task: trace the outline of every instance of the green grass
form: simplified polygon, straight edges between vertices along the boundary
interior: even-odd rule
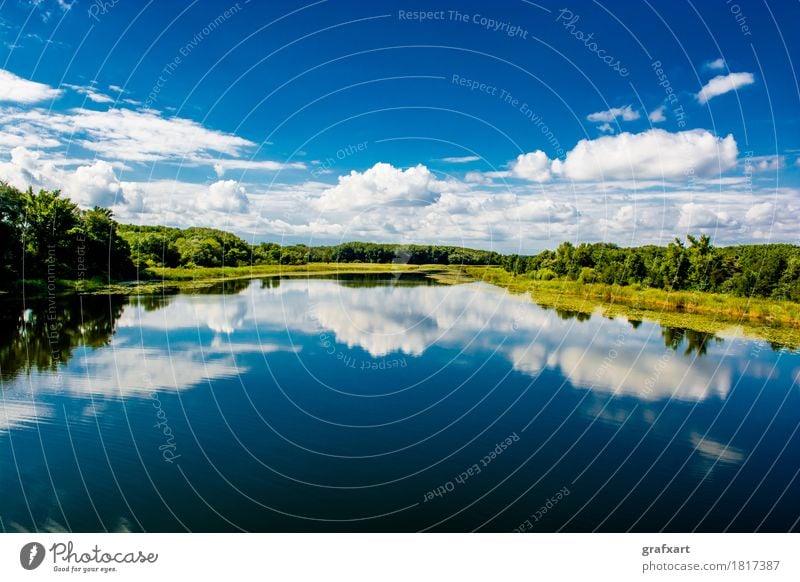
[[[208,280],[214,281],[282,275],[301,276],[312,274],[338,274],[407,271],[419,270],[421,266],[417,265],[395,264],[360,263],[312,263],[304,265],[258,265],[238,267],[154,268],[147,269],[152,279],[170,281]]]
[[[683,291],[672,292],[649,288],[600,284],[588,284],[564,280],[536,281],[524,276],[515,276],[498,267],[463,267],[464,275],[520,293],[529,293],[534,301],[541,306],[588,313],[600,312],[609,317],[621,315],[634,320],[646,319],[667,326],[689,328],[714,334],[737,326],[747,336],[760,338],[796,349],[800,346],[800,303],[754,298],[743,298],[719,294]]]
[[[98,285],[81,289],[70,286],[73,290],[85,293],[102,294],[140,295],[198,291],[226,282],[266,277],[285,276],[294,276],[299,277],[344,274],[363,274],[385,272],[416,272],[434,275],[440,271],[446,270],[446,267],[433,265],[382,264],[372,263],[313,263],[305,265],[259,265],[239,267],[151,268],[141,273],[140,281]]]
[[[363,274],[385,272],[418,272],[437,277],[449,269],[440,265],[420,265],[364,263],[312,263],[305,265],[258,265],[239,267],[225,267],[167,268],[153,267],[141,272],[139,281],[125,282],[110,282],[97,278],[82,280],[56,280],[57,293],[139,295],[156,294],[198,290],[229,281],[278,276],[304,276],[350,274]],[[30,279],[16,284],[17,287],[25,286],[26,294],[33,296],[47,294],[47,281]]]

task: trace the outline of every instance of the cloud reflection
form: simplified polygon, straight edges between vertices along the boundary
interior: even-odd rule
[[[118,326],[134,325],[158,329],[198,328],[225,335],[225,350],[260,349],[245,337],[254,329],[300,335],[331,334],[340,345],[362,349],[375,359],[395,353],[420,357],[433,345],[454,349],[465,349],[472,354],[489,353],[497,348],[518,372],[534,376],[546,369],[562,374],[575,386],[621,396],[629,396],[651,401],[668,398],[697,402],[711,397],[725,398],[730,389],[733,371],[718,349],[707,354],[707,344],[690,334],[687,341],[695,349],[677,350],[686,333],[673,330],[664,331],[655,324],[633,326],[623,318],[610,319],[597,315],[581,321],[537,306],[525,296],[513,295],[481,283],[452,286],[385,286],[355,287],[324,279],[284,279],[278,286],[262,287],[255,282],[238,295],[220,297],[200,296],[179,296],[163,310],[151,312],[126,310]],[[295,342],[287,341],[285,349],[296,349]],[[276,345],[264,346],[263,351],[275,351]]]

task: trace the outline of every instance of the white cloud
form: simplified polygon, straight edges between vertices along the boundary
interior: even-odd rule
[[[749,225],[767,225],[772,223],[776,220],[775,212],[775,208],[773,204],[769,202],[763,202],[753,206],[745,213],[745,222]]]
[[[567,154],[564,161],[558,160],[553,162],[552,171],[571,180],[646,179],[685,179],[689,176],[707,177],[716,175],[733,167],[737,162],[738,148],[732,135],[720,138],[705,130],[695,130],[673,133],[658,129],[652,129],[638,134],[624,133],[614,136],[605,136],[592,140],[583,139]]]
[[[23,125],[9,126],[11,125],[0,128],[0,148],[10,150],[16,147],[35,148],[44,149],[57,147],[61,143],[56,139],[39,135],[38,133]]]
[[[62,85],[84,96],[91,101],[97,103],[114,103],[116,100],[109,96],[96,91],[94,87],[90,86],[87,87],[69,84]]]
[[[631,121],[639,119],[640,115],[639,111],[633,109],[629,104],[625,106],[616,108],[612,108],[605,111],[596,112],[588,115],[587,120],[594,122],[612,122],[620,118],[625,121]]]
[[[516,177],[525,179],[530,181],[541,182],[549,181],[552,178],[550,169],[551,161],[543,151],[537,150],[538,151],[519,155],[514,162],[510,166],[512,174]]]
[[[607,133],[612,134],[616,131],[615,130],[614,128],[610,123],[606,122],[598,126],[598,130],[603,133]]]
[[[351,171],[350,175],[340,176],[337,185],[324,191],[316,203],[317,208],[326,211],[342,211],[363,209],[373,206],[412,206],[429,205],[435,202],[441,193],[453,187],[453,184],[439,180],[422,164],[403,170],[386,163],[379,162],[364,172]]]
[[[280,162],[268,160],[240,159],[245,150],[256,146],[253,142],[235,135],[209,129],[194,121],[182,118],[167,118],[154,111],[138,111],[127,109],[110,109],[106,111],[95,111],[81,108],[62,113],[49,112],[42,109],[23,110],[12,108],[0,108],[0,145],[54,148],[59,145],[80,146],[111,161],[153,162],[158,161],[178,162],[186,166],[213,166],[220,176],[227,170],[277,171],[291,169],[306,169],[303,162]]]
[[[200,208],[220,211],[232,213],[239,213],[246,212],[249,207],[249,201],[244,187],[234,180],[220,180],[210,185],[206,193],[199,201]]]
[[[107,162],[99,160],[90,165],[78,167],[68,180],[64,187],[65,192],[74,201],[84,206],[99,206],[108,207],[125,202],[122,193],[122,187],[111,165]]]
[[[785,157],[781,155],[772,155],[770,156],[757,156],[744,159],[745,172],[755,172],[776,171],[785,167]]]
[[[705,63],[705,68],[713,70],[720,70],[725,69],[726,65],[724,58],[719,58],[712,61]]]
[[[453,163],[457,164],[464,163],[468,163],[477,161],[481,160],[479,156],[470,155],[472,156],[452,157],[444,157],[441,161],[448,163]]]
[[[45,84],[31,81],[22,78],[6,70],[0,69],[0,102],[9,102],[23,104],[30,104],[56,98],[61,95],[63,91],[51,87]]]
[[[753,73],[732,73],[728,75],[722,75],[715,77],[702,87],[696,97],[701,104],[705,104],[711,99],[737,89],[755,83]]]
[[[704,205],[691,202],[686,204],[681,207],[680,215],[677,226],[687,230],[724,228],[735,227],[739,225],[727,212],[714,210]]]
[[[537,199],[521,201],[517,207],[511,207],[508,212],[509,218],[526,223],[540,224],[545,223],[552,223],[573,222],[577,220],[579,216],[579,212],[575,206],[568,203],[558,202],[548,199],[543,200]]]
[[[648,118],[650,122],[654,123],[658,123],[666,121],[666,117],[664,114],[667,106],[663,105],[649,113]]]
[[[39,152],[33,151],[21,146],[12,149],[10,153],[10,160],[6,162],[0,162],[0,179],[22,190],[32,187],[35,189],[42,188],[48,189],[61,187],[59,180],[62,176],[60,171],[52,161],[42,160]]]
[[[636,205],[629,204],[623,199],[611,218],[598,218],[596,222],[604,234],[606,229],[613,231],[615,239],[621,233],[631,234],[643,232],[647,233],[659,227],[664,221],[664,208],[658,209],[648,204],[640,203]],[[612,212],[615,205],[611,205]]]
[[[0,180],[3,180],[20,189],[31,187],[35,189],[58,189],[75,202],[85,207],[91,207],[96,205],[108,207],[127,203],[122,187],[110,163],[100,160],[95,161],[90,164],[78,166],[74,171],[67,171],[61,168],[59,163],[52,159],[43,158],[40,152],[29,150],[23,147],[16,147],[11,152],[10,160],[0,164]]]
[[[197,157],[192,157],[188,162],[203,165],[211,165],[218,177],[222,177],[227,170],[264,171],[302,170],[307,168],[306,164],[301,162],[280,162],[269,160],[226,159],[216,159]]]
[[[0,131],[10,127],[25,127],[28,134],[60,140],[64,144],[78,145],[110,160],[146,162],[170,160],[183,162],[207,156],[209,164],[213,163],[212,152],[237,157],[247,148],[255,146],[252,142],[237,136],[209,129],[194,121],[182,118],[166,118],[153,111],[137,111],[126,109],[112,109],[105,111],[74,109],[64,113],[51,112],[41,109],[23,110],[6,108],[0,110]]]
[[[143,112],[124,109],[111,109],[103,112],[78,109],[70,115],[54,116],[53,125],[64,132],[72,131],[86,138],[78,140],[83,147],[113,159],[133,161],[153,161],[171,158],[179,158],[200,152],[212,151],[234,156],[239,155],[243,149],[255,144],[241,137],[208,129],[191,120],[180,118],[165,118],[152,111]]]

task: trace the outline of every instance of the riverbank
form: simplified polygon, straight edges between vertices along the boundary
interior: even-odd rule
[[[477,266],[414,265],[386,263],[312,263],[303,265],[282,265],[270,264],[239,267],[205,268],[150,268],[136,281],[109,283],[97,279],[78,281],[57,281],[58,293],[133,295],[153,295],[208,291],[220,285],[271,277],[298,277],[380,273],[413,273],[424,274],[444,284],[456,284],[481,281],[507,289],[512,292],[529,294],[538,305],[570,313],[601,314],[608,317],[623,316],[631,320],[650,320],[666,326],[692,329],[708,333],[754,337],[795,349],[800,348],[800,303],[756,298],[751,299],[718,294],[682,291],[671,292],[634,285],[621,286],[561,280],[537,281],[523,275],[515,276],[499,267]],[[29,281],[26,285],[26,295],[33,297],[47,294],[47,284]]]
[[[108,282],[98,278],[78,280],[55,280],[50,289],[59,294],[91,294],[148,295],[184,291],[200,290],[224,283],[269,277],[286,277],[322,276],[355,274],[416,272],[436,277],[450,271],[449,267],[436,265],[418,265],[383,263],[312,263],[300,265],[289,265],[269,264],[238,267],[212,267],[178,268],[154,267],[142,272],[138,281]],[[24,282],[26,296],[34,297],[48,295],[48,282],[41,280],[28,280]],[[17,293],[16,288],[1,292],[7,295]],[[21,288],[23,282],[17,282],[16,287]]]
[[[750,299],[719,294],[683,291],[672,292],[636,286],[622,286],[559,280],[536,281],[524,276],[515,276],[499,267],[466,267],[462,268],[462,281],[477,280],[505,288],[517,293],[528,293],[539,306],[586,314],[599,313],[608,317],[623,316],[631,320],[650,320],[666,326],[686,328],[709,333],[738,334],[758,338],[795,349],[800,348],[800,303],[754,298]]]

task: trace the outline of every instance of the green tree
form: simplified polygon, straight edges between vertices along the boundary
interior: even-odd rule
[[[22,194],[19,190],[0,181],[0,276],[4,281],[16,280],[21,272],[22,266],[21,224],[24,206]]]
[[[30,187],[22,196],[23,212],[21,219],[21,234],[24,251],[24,277],[40,277],[51,276],[75,278],[74,266],[77,232],[76,228],[80,222],[78,206],[71,201],[61,198],[59,190],[51,191],[41,190],[36,195]]]
[[[97,206],[81,213],[81,227],[77,242],[78,260],[89,275],[102,276],[111,279],[122,279],[131,277],[135,275],[135,269],[131,256],[130,245],[120,235],[111,210]]]

